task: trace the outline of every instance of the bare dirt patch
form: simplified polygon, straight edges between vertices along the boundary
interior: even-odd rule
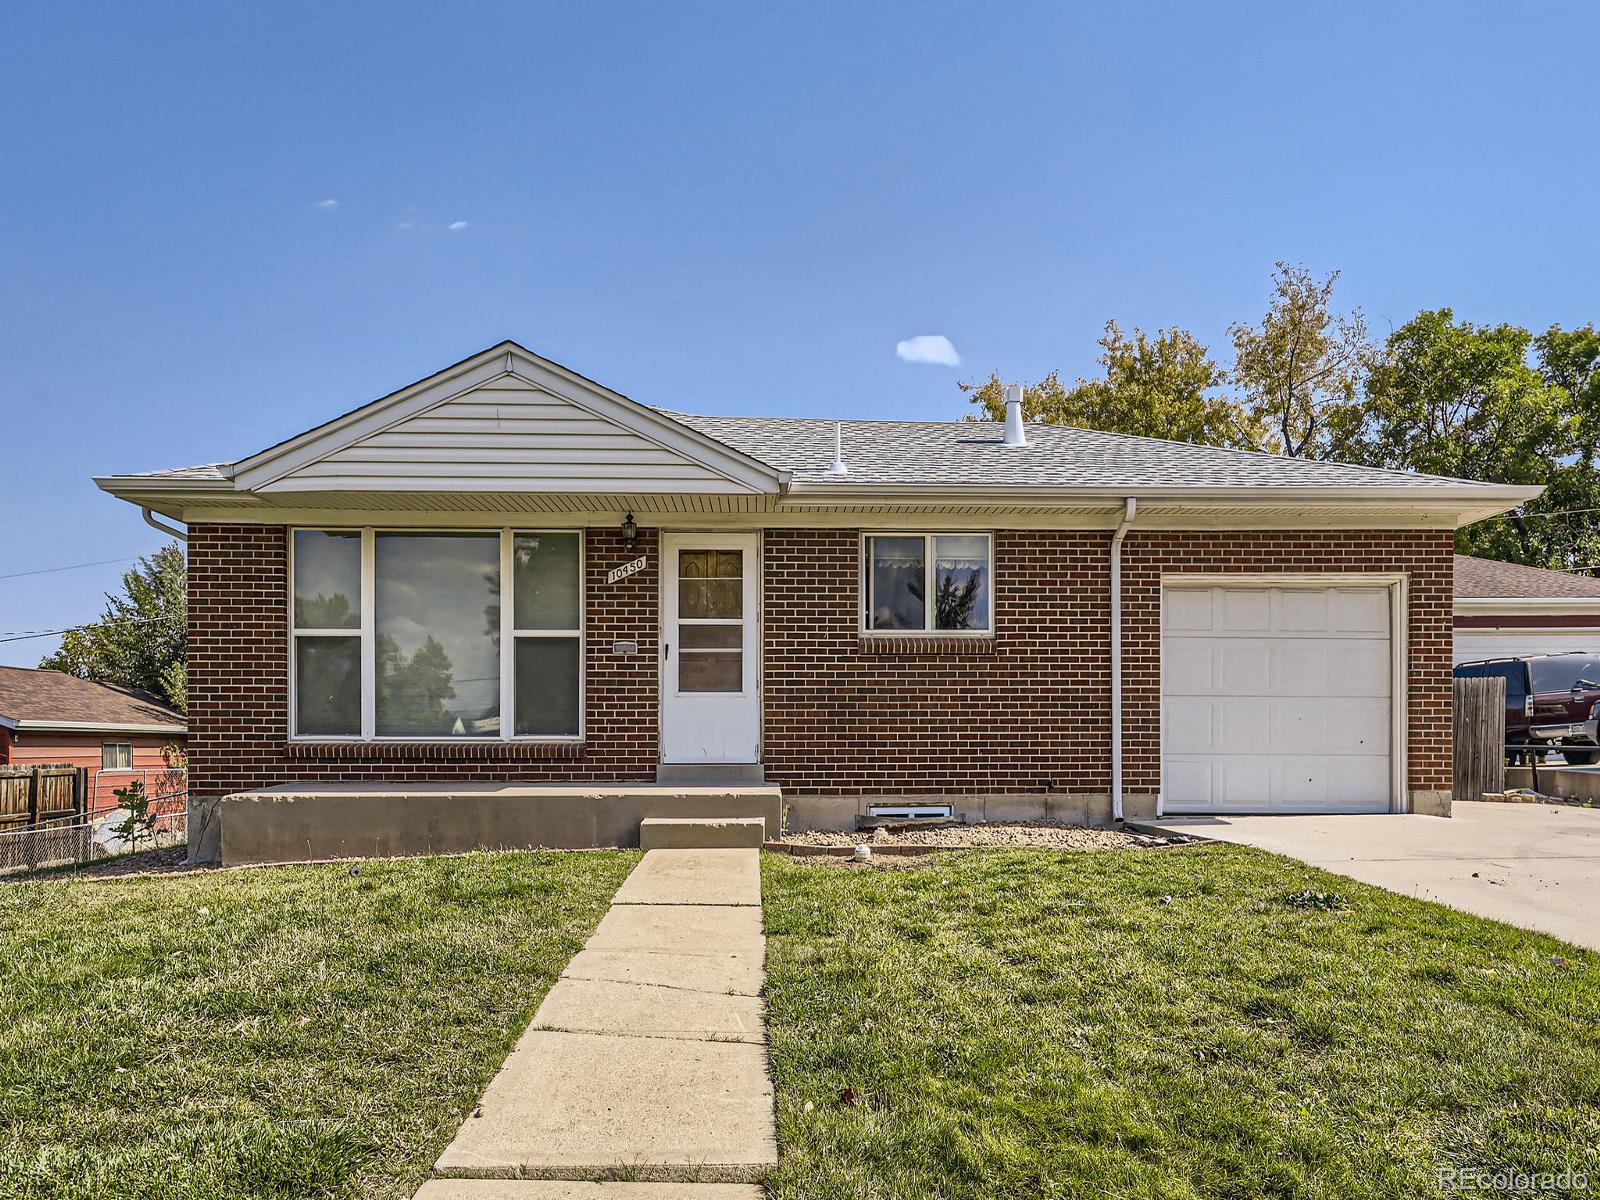
[[[809,831],[786,834],[785,843],[807,846],[838,847],[902,845],[933,846],[952,849],[982,847],[1041,847],[1064,850],[1132,849],[1162,844],[1162,840],[1106,828],[1042,821],[1032,821],[943,826],[894,830],[881,829],[855,832]]]

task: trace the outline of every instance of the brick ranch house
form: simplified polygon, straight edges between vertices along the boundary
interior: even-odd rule
[[[190,783],[198,804],[220,796],[222,855],[231,861],[522,844],[630,844],[643,816],[761,815],[775,834],[781,801],[791,827],[846,826],[873,804],[946,803],[975,819],[1049,814],[1093,822],[1179,812],[1449,811],[1453,529],[1529,500],[1537,491],[1023,423],[1016,393],[1005,423],[697,417],[640,404],[508,341],[235,464],[99,478],[106,492],[188,525]]]

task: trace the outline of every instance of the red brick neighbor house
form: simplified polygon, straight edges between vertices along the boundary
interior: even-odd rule
[[[143,691],[83,680],[57,671],[0,666],[0,765],[70,764],[87,771],[87,813],[116,808],[115,790],[139,779],[154,796],[182,786],[182,774],[169,763],[169,747],[182,751],[188,735],[184,715],[157,697]]]
[[[1467,556],[1455,558],[1454,655],[1456,662],[1580,651],[1591,653],[1600,652],[1600,579]]]
[[[236,463],[98,479],[107,492],[188,525],[190,774],[195,797],[221,801],[222,855],[233,860],[522,844],[579,845],[637,841],[641,817],[760,816],[775,833],[781,804],[791,826],[847,825],[874,805],[942,804],[976,819],[1044,815],[1099,821],[1181,812],[1446,811],[1451,780],[1452,530],[1530,499],[1537,491],[1023,423],[1016,394],[1004,424],[695,416],[640,404],[508,342]]]

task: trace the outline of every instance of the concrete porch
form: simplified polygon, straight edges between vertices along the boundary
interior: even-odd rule
[[[460,852],[481,849],[638,847],[642,821],[727,821],[743,817],[762,820],[767,838],[777,838],[781,823],[781,791],[773,785],[691,785],[664,783],[594,784],[461,783],[457,784],[289,783],[224,796],[218,806],[221,860],[225,865]]]

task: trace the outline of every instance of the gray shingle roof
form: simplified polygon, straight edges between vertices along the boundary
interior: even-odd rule
[[[1416,487],[1461,486],[1465,480],[1299,459],[1053,425],[1027,425],[1027,447],[1004,446],[1002,424],[994,422],[844,421],[810,418],[700,416],[661,409],[665,415],[779,469],[790,471],[796,481],[847,484],[968,484],[1001,487]],[[835,424],[843,426],[843,456],[850,473],[845,479],[824,474],[833,460]]]
[[[1600,579],[1475,557],[1457,555],[1455,559],[1455,577],[1454,592],[1457,598],[1549,598],[1553,597],[1600,598]]]

